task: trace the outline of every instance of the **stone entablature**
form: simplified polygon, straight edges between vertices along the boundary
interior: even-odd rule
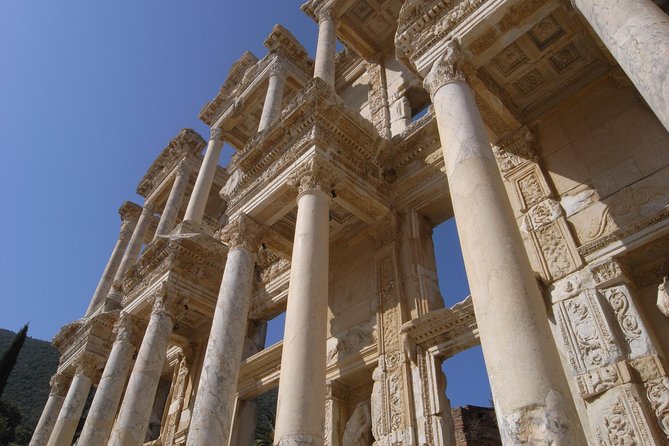
[[[137,188],[137,193],[147,199],[162,183],[165,179],[182,160],[187,159],[187,162],[194,162],[200,155],[206,144],[204,140],[198,133],[191,129],[183,129],[176,137],[172,139],[165,149],[164,149],[152,164],[145,175],[140,182]]]

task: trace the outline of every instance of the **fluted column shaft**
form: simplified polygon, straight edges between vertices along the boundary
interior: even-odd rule
[[[126,202],[119,211],[122,216],[122,221],[120,234],[107,264],[86,312],[86,316],[92,314],[103,302],[110,290],[114,279],[138,221],[140,210],[139,206],[132,203]]]
[[[160,219],[154,238],[154,240],[161,236],[167,236],[174,228],[178,213],[181,207],[186,190],[190,179],[191,167],[189,163],[185,162],[181,162],[177,168],[174,182]]]
[[[246,332],[247,318],[252,288],[255,256],[259,243],[260,227],[248,217],[242,215],[223,229],[221,239],[229,245],[229,250],[211,328],[199,383],[187,445],[192,446],[226,444],[228,440],[232,423],[238,376]]]
[[[80,419],[93,382],[93,377],[97,369],[97,363],[85,354],[79,360],[77,368],[57,419],[48,442],[48,446],[71,446],[76,429]]]
[[[501,179],[482,120],[476,105],[473,92],[465,81],[462,56],[455,42],[450,42],[443,57],[435,63],[424,84],[432,96],[445,163],[451,198],[486,364],[502,439],[505,445],[530,444],[540,441],[549,444],[585,444],[555,344],[551,334],[542,296],[532,270]],[[539,431],[542,438],[535,438]]]
[[[291,278],[289,286],[275,430],[275,444],[288,445],[306,444],[321,445],[323,440],[322,425],[326,385],[326,338],[328,295],[330,188],[318,183],[314,176],[308,174],[300,179],[300,190],[291,266]]]
[[[151,412],[165,359],[170,337],[175,322],[184,309],[185,301],[180,297],[168,292],[161,292],[155,299],[151,316],[130,377],[119,413],[108,444],[115,446],[137,446],[143,444],[150,419]]]
[[[275,61],[271,68],[268,83],[268,89],[266,95],[258,130],[259,132],[264,130],[276,121],[280,117],[285,81],[285,70],[278,61]]]
[[[572,0],[575,8],[581,12],[665,127],[669,131],[669,16],[650,0]]]
[[[117,335],[106,364],[79,440],[78,446],[94,446],[107,444],[117,412],[123,391],[125,385],[132,366],[133,357],[142,334],[142,324],[131,316],[123,313],[119,319],[115,328]]]
[[[184,220],[191,221],[200,224],[202,220],[209,195],[214,179],[220,156],[224,142],[222,138],[222,130],[214,128],[211,132],[211,137],[207,146],[204,158],[197,177],[184,218]]]
[[[335,66],[336,44],[336,25],[334,16],[331,10],[328,9],[320,12],[318,17],[319,21],[319,29],[316,53],[314,69],[314,76],[322,79],[334,89],[335,81]]]
[[[52,377],[50,382],[51,388],[49,396],[38,423],[31,439],[29,446],[46,446],[48,442],[61,409],[70,383],[70,377],[61,374],[57,374]]]

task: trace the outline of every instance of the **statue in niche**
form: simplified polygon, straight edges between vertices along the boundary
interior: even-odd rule
[[[345,428],[342,445],[345,446],[370,446],[371,444],[370,437],[372,424],[370,410],[368,403],[364,402],[360,402],[356,406],[351,416],[347,422]]]
[[[662,283],[658,287],[657,302],[657,306],[662,313],[667,317],[669,317],[669,277],[664,276]]]
[[[372,434],[375,441],[380,441],[384,432],[383,425],[383,397],[382,393],[383,379],[383,371],[381,359],[379,359],[379,365],[374,370],[372,377],[374,382],[373,385],[371,397],[371,412]]]

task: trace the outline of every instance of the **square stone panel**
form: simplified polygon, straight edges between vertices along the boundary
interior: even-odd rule
[[[522,96],[527,96],[532,93],[545,83],[546,81],[543,75],[536,69],[533,69],[513,83],[513,84]]]
[[[581,54],[578,49],[574,44],[575,43],[571,43],[565,47],[549,57],[550,64],[558,73],[562,73],[576,62],[582,58]]]
[[[529,59],[516,43],[513,43],[500,52],[499,54],[492,59],[493,64],[506,76],[507,76]]]
[[[565,30],[561,27],[553,16],[549,15],[531,28],[528,34],[531,39],[539,50],[543,50],[564,34],[565,34]]]
[[[375,11],[366,1],[362,0],[357,3],[352,9],[352,12],[357,19],[363,22]]]

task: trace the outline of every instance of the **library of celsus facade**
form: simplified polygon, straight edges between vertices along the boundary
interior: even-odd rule
[[[301,7],[319,25],[315,58],[280,24],[269,33],[262,58],[246,52],[233,64],[217,95],[203,107],[200,117],[211,129],[205,139],[190,129],[178,131],[150,167],[136,190],[145,202],[122,204],[120,235],[84,317],[64,327],[53,341],[63,355],[31,446],[54,446],[77,445],[252,445],[259,395],[278,388],[273,445],[376,445],[455,446],[444,360],[481,344],[503,445],[669,445],[669,0],[310,0]],[[454,217],[472,296],[450,308],[444,306],[437,279],[432,229]],[[265,346],[267,322],[285,312],[285,330],[282,342]],[[237,150],[228,165],[218,165],[224,142]],[[77,430],[87,397],[96,388],[84,425]]]

